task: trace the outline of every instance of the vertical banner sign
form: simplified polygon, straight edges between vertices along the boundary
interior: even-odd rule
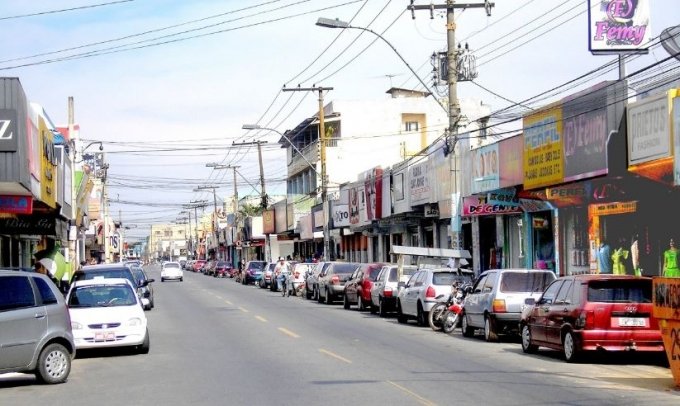
[[[673,129],[674,151],[674,186],[680,186],[680,97],[675,97],[673,100]]]
[[[562,108],[560,104],[556,104],[533,114],[524,117],[523,121],[524,141],[524,187],[529,189],[561,183],[563,179],[563,159],[562,152],[563,148],[562,129]]]
[[[589,50],[592,54],[631,53],[646,53],[651,36],[649,0],[588,0],[588,20]]]
[[[17,117],[17,111],[13,109],[0,109],[0,152],[16,152],[18,148]]]
[[[471,150],[472,164],[472,177],[471,181],[472,191],[473,194],[494,190],[499,188],[499,143],[495,143]]]
[[[630,104],[627,110],[628,165],[632,166],[668,157],[671,153],[671,138],[669,124],[669,96],[665,92],[657,96],[647,98]]]
[[[524,150],[522,137],[518,135],[513,137],[504,139],[498,142],[499,146],[499,187],[503,188],[511,186],[521,185],[523,181],[523,154]]]

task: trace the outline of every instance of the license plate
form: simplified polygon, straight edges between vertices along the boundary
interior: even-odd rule
[[[115,341],[115,332],[110,331],[108,332],[101,332],[95,333],[95,341],[98,342],[111,341]]]
[[[641,317],[617,317],[615,323],[615,327],[648,327],[648,319]]]

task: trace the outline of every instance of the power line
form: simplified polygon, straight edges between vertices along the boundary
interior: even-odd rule
[[[26,14],[11,16],[4,17],[0,17],[0,20],[6,20],[37,16],[43,15],[60,13],[78,10],[93,8],[130,2],[135,0],[118,0],[120,1],[115,1],[104,3],[89,5],[75,7],[63,9],[47,11]]]

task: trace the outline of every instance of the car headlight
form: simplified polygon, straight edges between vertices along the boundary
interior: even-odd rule
[[[127,325],[130,326],[138,326],[142,325],[142,320],[139,318],[132,318],[128,320]]]
[[[78,323],[80,322],[71,321],[71,324],[72,330],[79,330],[83,328],[82,324]]]

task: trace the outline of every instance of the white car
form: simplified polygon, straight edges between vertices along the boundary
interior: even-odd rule
[[[166,280],[179,280],[181,283],[183,280],[183,270],[178,262],[166,262],[162,265],[161,274],[161,282],[164,282]]]
[[[150,341],[146,318],[141,301],[137,295],[132,285],[127,279],[119,278],[96,278],[94,279],[77,281],[73,283],[66,297],[76,349],[129,346],[133,346],[141,353],[148,353],[150,348]]]

